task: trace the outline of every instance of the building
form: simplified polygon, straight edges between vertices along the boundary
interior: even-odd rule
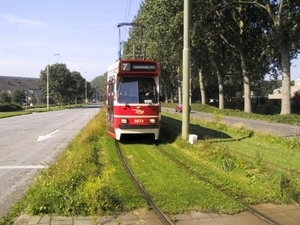
[[[38,86],[39,82],[39,78],[20,77],[4,76],[0,76],[0,93],[6,93],[11,99],[15,91],[20,90],[27,96],[28,100],[28,104],[40,104],[40,99],[41,93]],[[26,102],[24,98],[24,103]]]
[[[274,90],[273,89],[273,94],[268,95],[268,98],[271,99],[282,99],[282,87],[278,88]],[[291,98],[293,97],[295,92],[300,91],[300,79],[296,79],[294,83],[294,86],[291,86]]]

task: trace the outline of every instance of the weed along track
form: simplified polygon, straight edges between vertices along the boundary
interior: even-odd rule
[[[159,142],[154,143],[134,142],[129,143],[121,142],[117,143],[122,150],[123,160],[132,172],[130,172],[146,191],[145,196],[151,196],[152,201],[170,218],[172,222],[176,222],[176,215],[188,212],[204,212],[223,214],[237,214],[247,210],[266,223],[278,225],[283,224],[277,216],[266,211],[261,211],[258,205],[267,203],[276,204],[293,204],[299,202],[299,182],[293,171],[283,169],[293,167],[294,163],[285,166],[286,159],[282,160],[282,154],[298,156],[298,152],[283,148],[285,143],[274,146],[265,139],[261,140],[259,136],[252,136],[240,129],[234,130],[221,126],[222,130],[218,130],[220,125],[210,128],[197,125],[192,126],[194,133],[202,136],[197,143],[192,145],[186,140],[180,139],[180,121],[167,117],[163,117],[162,122],[161,136]],[[251,148],[251,141],[261,145],[260,154],[256,155],[257,151]],[[274,168],[269,163],[271,157],[278,168]],[[266,159],[261,156],[267,154]],[[271,154],[274,148],[275,153]],[[298,166],[294,169],[298,171]]]
[[[197,210],[207,212],[214,212],[234,214],[243,211],[247,209],[261,219],[270,224],[280,225],[280,223],[265,215],[261,212],[253,208],[233,197],[201,175],[192,169],[193,166],[186,164],[186,162],[180,160],[170,153],[160,144],[124,144],[117,141],[115,143],[118,154],[123,165],[126,170],[135,184],[143,194],[147,201],[163,224],[176,224],[176,219],[172,215],[189,211]],[[175,171],[173,173],[168,171]],[[125,154],[122,153],[123,149]]]
[[[143,194],[145,197],[147,201],[163,224],[167,225],[171,225],[172,224],[167,217],[162,211],[155,203],[151,197],[143,187],[136,177],[134,175],[126,161],[121,151],[119,144],[120,143],[116,140],[115,142],[118,155],[123,165],[127,172],[130,176],[133,181],[138,188]]]
[[[275,220],[256,209],[248,205],[242,201],[238,200],[236,197],[232,196],[225,191],[220,187],[213,183],[203,176],[190,168],[190,166],[181,161],[166,151],[165,149],[159,148],[159,145],[158,147],[160,152],[170,159],[173,162],[182,167],[182,168],[193,176],[195,176],[200,180],[212,186],[216,191],[220,192],[225,195],[232,199],[240,204],[252,213],[259,217],[261,219],[269,223],[269,224],[280,225],[282,224]]]

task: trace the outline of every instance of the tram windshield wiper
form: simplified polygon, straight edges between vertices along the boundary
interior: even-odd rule
[[[127,99],[123,97],[124,102],[127,108],[128,106],[129,108],[129,103],[125,100]]]
[[[119,92],[118,94],[118,98],[119,102],[121,100],[123,100],[124,104],[125,102],[126,107],[129,107],[129,104],[124,96],[121,95],[123,94]]]

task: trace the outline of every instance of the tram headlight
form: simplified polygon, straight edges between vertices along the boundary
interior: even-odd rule
[[[128,122],[128,120],[126,119],[121,119],[121,123],[123,124],[127,124]]]
[[[155,122],[156,122],[154,118],[150,118],[149,121],[150,124],[155,124]]]

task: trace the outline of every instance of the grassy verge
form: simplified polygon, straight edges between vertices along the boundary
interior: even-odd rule
[[[295,114],[285,115],[278,115],[280,114],[274,115],[265,115],[253,113],[244,113],[243,111],[230,109],[226,109],[220,110],[216,107],[205,105],[198,103],[193,103],[191,107],[193,111],[205,112],[206,113],[211,113],[215,115],[223,115],[235,117],[239,117],[247,119],[253,119],[266,121],[271,122],[281,123],[295,125],[300,125],[300,115]],[[163,103],[162,105],[163,107],[167,107],[175,109],[176,104],[178,103]]]
[[[34,185],[29,188],[25,196],[9,213],[6,217],[0,220],[1,225],[12,224],[12,219],[16,217],[22,212],[35,215],[39,214],[74,215],[98,215],[115,214],[133,210],[148,207],[146,202],[143,197],[137,190],[123,169],[116,152],[113,139],[106,135],[105,122],[105,111],[101,110],[99,114],[82,130],[67,148],[65,152],[61,154],[56,162],[48,168],[40,172],[39,176],[35,178]]]
[[[239,199],[246,203],[255,204],[266,202],[281,203],[292,203],[300,201],[300,185],[299,174],[300,142],[296,139],[288,139],[257,134],[242,127],[232,127],[216,122],[191,119],[191,130],[200,137],[198,143],[191,145],[185,140],[181,140],[181,115],[163,113],[161,139],[158,145],[121,144],[126,156],[136,175],[159,206],[169,213],[178,213],[193,210],[226,213],[235,213],[241,211],[242,207],[230,198],[213,189],[212,185],[224,191],[229,195]],[[81,131],[55,163],[48,168],[41,171],[33,186],[29,188],[25,196],[10,212],[7,217],[0,220],[0,225],[12,224],[12,219],[16,217],[22,212],[33,214],[84,215],[100,215],[115,214],[148,207],[143,197],[137,190],[124,170],[115,150],[114,140],[106,134],[105,123],[105,113],[102,109],[99,114]],[[212,184],[207,184],[185,171],[166,156],[163,151],[185,164],[198,175],[206,178]]]
[[[167,142],[172,144],[167,146],[168,152],[172,154],[181,161],[188,165],[201,176],[209,179],[211,183],[223,190],[231,196],[235,196],[248,204],[255,204],[267,202],[279,203],[291,203],[300,201],[300,181],[299,177],[300,171],[299,161],[300,155],[300,142],[298,138],[288,139],[253,133],[251,131],[241,127],[230,127],[226,125],[208,121],[191,119],[191,130],[201,138],[196,145],[191,145],[180,138],[181,134],[181,124],[179,115],[164,113],[165,117],[162,132],[169,135],[163,137]]]
[[[244,208],[235,201],[221,193],[211,188],[211,186],[206,184],[190,174],[174,163],[170,162],[170,159],[161,154],[158,148],[154,145],[146,145],[138,144],[136,145],[122,145],[121,147],[129,163],[136,176],[154,199],[157,205],[166,213],[173,214],[182,213],[193,210],[199,210],[205,212],[236,213],[242,211]],[[165,148],[170,149],[168,144],[160,144]]]
[[[3,118],[16,116],[29,114],[34,113],[38,113],[42,112],[53,111],[75,108],[84,107],[81,105],[69,105],[71,106],[65,105],[67,106],[59,106],[61,107],[56,106],[52,107],[49,109],[48,109],[45,107],[29,107],[29,105],[27,109],[26,110],[24,106],[23,109],[24,110],[19,111],[5,112],[1,112],[0,115],[0,119]]]

